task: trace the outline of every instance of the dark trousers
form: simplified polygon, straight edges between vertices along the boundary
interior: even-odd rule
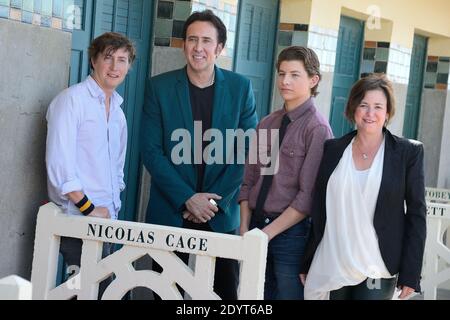
[[[394,294],[397,281],[397,277],[386,279],[374,279],[368,278],[359,284],[354,286],[346,286],[339,289],[330,292],[330,300],[391,300]]]
[[[65,264],[67,268],[66,270],[72,270],[73,266],[79,268],[81,264],[82,240],[80,239],[64,237],[61,237],[60,246],[60,251],[64,259]],[[108,277],[108,278],[101,282],[100,281],[99,288],[98,299],[100,299],[106,289],[112,281],[112,277]],[[111,254],[112,249],[112,245],[109,243],[103,243],[102,258],[103,258]],[[69,274],[68,276],[73,276],[73,274]]]
[[[311,224],[309,219],[303,219],[302,221],[292,226],[275,237],[268,243],[268,248],[265,279],[264,300],[303,300],[304,296],[304,289],[299,277],[302,259],[310,229]],[[252,217],[250,225],[250,229],[257,228],[262,229],[273,221],[275,218]]]
[[[221,258],[216,258],[214,284],[214,292],[223,300],[237,300],[237,292],[239,277],[239,268],[237,260]],[[208,223],[204,223],[198,224],[184,220],[183,228],[213,232]],[[188,264],[189,254],[185,253],[175,252],[185,264]],[[162,268],[158,265],[153,264],[152,269],[157,272],[161,272]],[[238,231],[233,231],[226,234],[236,235]],[[179,288],[182,295],[184,294],[183,290]]]

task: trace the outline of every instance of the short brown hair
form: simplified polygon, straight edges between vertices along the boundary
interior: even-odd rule
[[[351,90],[347,103],[345,110],[345,115],[350,122],[355,123],[355,119],[354,117],[357,106],[358,107],[368,91],[379,90],[383,92],[386,97],[387,101],[387,112],[389,115],[388,122],[392,119],[395,113],[395,98],[393,93],[393,89],[391,81],[387,78],[385,74],[377,73],[373,73],[361,79],[354,84]]]
[[[129,56],[129,63],[131,64],[135,59],[136,55],[136,51],[134,46],[130,40],[126,37],[121,34],[113,32],[107,32],[93,40],[88,50],[89,57],[89,61],[96,60],[99,54],[105,53],[107,55],[115,53],[119,49],[124,49],[128,52]]]
[[[278,57],[277,64],[277,70],[279,71],[280,66],[282,62],[287,61],[302,61],[304,65],[306,71],[309,77],[313,77],[316,74],[319,78],[318,84],[311,89],[311,95],[315,97],[318,93],[317,89],[322,76],[320,72],[320,63],[317,54],[311,49],[305,47],[299,46],[292,46],[282,50]]]

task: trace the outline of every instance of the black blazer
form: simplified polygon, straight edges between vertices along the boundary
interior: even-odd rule
[[[373,221],[382,257],[387,269],[392,275],[398,274],[398,285],[405,285],[420,292],[420,278],[426,235],[426,211],[424,177],[423,160],[423,145],[419,142],[398,137],[391,134],[388,130],[384,129],[385,135],[385,151],[382,178]],[[325,141],[324,151],[317,177],[313,203],[311,212],[312,222],[312,228],[303,259],[301,273],[307,273],[312,262],[314,254],[323,236],[326,222],[326,192],[328,180],[339,162],[344,151],[355,135],[356,130],[342,137]]]

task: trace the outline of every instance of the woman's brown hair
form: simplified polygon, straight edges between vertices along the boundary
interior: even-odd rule
[[[387,112],[389,115],[387,123],[392,119],[395,113],[395,98],[393,92],[392,82],[387,78],[385,74],[374,73],[367,76],[361,79],[354,84],[351,90],[347,103],[345,110],[345,115],[350,122],[355,123],[355,119],[354,117],[357,106],[358,107],[368,91],[379,90],[383,92],[386,97],[387,101]]]

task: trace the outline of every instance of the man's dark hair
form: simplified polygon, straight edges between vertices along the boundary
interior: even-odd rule
[[[299,46],[293,46],[286,48],[279,54],[277,64],[277,70],[279,71],[280,66],[283,61],[302,61],[304,65],[306,71],[309,77],[313,77],[316,74],[319,78],[318,84],[311,89],[311,95],[315,97],[318,93],[317,89],[322,76],[320,72],[320,63],[318,58],[315,52],[311,49],[305,47]]]
[[[88,50],[89,61],[96,60],[99,54],[103,54],[110,55],[115,53],[119,49],[124,49],[128,52],[129,56],[129,63],[131,64],[135,59],[136,55],[136,51],[134,46],[130,40],[126,37],[118,33],[112,32],[107,32],[93,40]]]
[[[204,10],[204,11],[192,13],[186,21],[184,25],[182,34],[183,40],[186,40],[186,36],[188,27],[193,23],[197,21],[201,21],[210,22],[214,26],[217,31],[218,35],[218,44],[222,44],[224,48],[227,40],[227,31],[225,26],[221,19],[214,14],[211,10]]]

